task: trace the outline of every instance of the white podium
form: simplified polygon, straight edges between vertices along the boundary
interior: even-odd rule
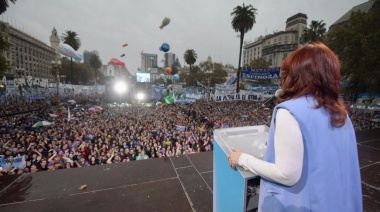
[[[259,183],[260,178],[252,173],[240,167],[234,170],[229,165],[227,156],[231,153],[231,148],[237,149],[261,159],[263,158],[266,149],[266,145],[269,133],[269,127],[262,125],[257,126],[230,128],[225,128],[214,130],[214,142],[213,161],[214,165],[213,182],[213,211],[218,212],[225,212],[252,211],[258,207]],[[255,192],[252,195],[252,187]]]

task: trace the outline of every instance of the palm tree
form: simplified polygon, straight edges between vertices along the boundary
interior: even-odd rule
[[[323,23],[323,20],[319,21],[320,22],[313,20],[310,24],[309,26],[310,27],[305,29],[301,37],[301,42],[302,44],[316,42],[321,42],[325,39],[326,33],[325,23]]]
[[[192,66],[196,61],[197,57],[197,53],[192,49],[188,49],[184,54],[184,59],[186,63],[190,65],[190,71],[191,73]]]
[[[242,6],[238,6],[234,8],[232,14],[231,12],[231,16],[233,16],[233,18],[231,22],[233,28],[236,32],[240,32],[240,42],[239,59],[237,77],[237,82],[236,93],[239,93],[240,91],[239,83],[240,79],[240,72],[242,48],[243,46],[244,34],[251,30],[253,27],[254,23],[256,23],[255,19],[256,11],[257,9],[253,8],[252,5],[245,6],[244,2]]]
[[[69,45],[76,51],[80,48],[81,44],[81,42],[79,38],[77,33],[69,30],[62,34],[61,39],[63,42],[64,43]],[[71,67],[70,80],[72,84],[73,82],[73,58],[71,58]]]
[[[4,13],[7,9],[9,6],[8,0],[4,0],[0,0],[0,14]],[[15,4],[16,0],[9,0],[11,2]]]

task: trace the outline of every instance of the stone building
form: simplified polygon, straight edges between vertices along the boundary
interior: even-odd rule
[[[242,62],[243,66],[247,66],[251,61],[256,59],[263,58],[271,63],[270,67],[279,67],[287,55],[298,48],[300,46],[300,42],[301,36],[304,30],[307,26],[307,14],[299,13],[290,17],[286,21],[286,26],[285,31],[276,32],[265,36],[261,36],[252,42],[245,42],[244,47]]]
[[[56,50],[43,42],[24,32],[14,27],[8,23],[0,21],[0,33],[7,39],[10,44],[9,50],[2,53],[5,58],[8,65],[8,70],[4,71],[6,75],[15,77],[20,78],[24,78],[28,77],[44,79],[53,79],[51,72],[51,61],[56,60],[57,54]],[[53,29],[52,34],[53,35],[57,33],[55,29]]]

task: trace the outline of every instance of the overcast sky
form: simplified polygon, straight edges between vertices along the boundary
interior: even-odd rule
[[[33,0],[19,0],[14,4],[10,3],[8,10],[0,17],[3,21],[7,21],[18,28],[34,36],[50,46],[49,37],[54,26],[60,35],[67,30],[74,31],[78,34],[82,44],[78,52],[82,54],[84,50],[97,50],[104,65],[113,57],[118,58],[124,62],[131,73],[135,73],[141,62],[140,52],[158,54],[158,62],[163,58],[164,52],[159,51],[159,46],[164,42],[170,43],[170,52],[176,55],[184,66],[183,54],[188,49],[194,49],[198,55],[197,64],[211,56],[214,62],[220,62],[238,67],[239,39],[236,32],[231,27],[231,13],[236,5],[250,4],[257,9],[256,22],[252,30],[245,35],[245,41],[253,40],[261,35],[271,34],[275,31],[285,30],[285,23],[287,18],[300,12],[308,15],[308,26],[312,20],[323,20],[328,27],[354,6],[366,2],[366,0],[256,0],[252,1],[234,0],[129,0]],[[159,30],[162,20],[168,16],[171,20],[170,24],[163,29]],[[121,46],[125,43],[130,44],[125,49]],[[125,52],[125,57],[119,57]],[[159,62],[159,66],[164,65]]]

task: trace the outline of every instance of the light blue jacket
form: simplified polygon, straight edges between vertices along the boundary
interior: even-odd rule
[[[304,145],[304,157],[301,178],[295,185],[289,187],[264,179],[261,180],[260,189],[259,206],[259,210],[264,212],[273,211],[343,211],[347,212],[351,211],[355,212],[362,211],[362,191],[356,139],[354,130],[350,119],[347,117],[345,125],[339,128],[331,126],[330,116],[323,106],[317,110],[315,107],[316,103],[313,97],[309,96],[283,102],[276,106],[273,113],[266,153],[263,159],[274,164],[275,160],[274,140],[275,122],[275,118],[278,108],[285,108],[295,117],[301,129]]]

